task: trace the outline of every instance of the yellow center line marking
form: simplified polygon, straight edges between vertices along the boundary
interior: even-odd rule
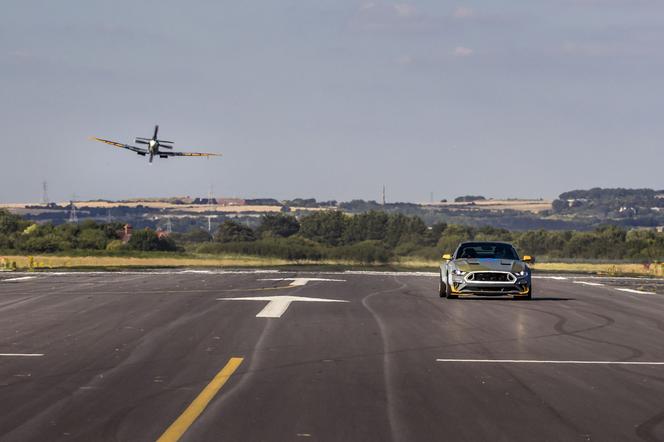
[[[209,403],[237,369],[243,361],[243,358],[235,357],[230,359],[226,365],[212,380],[177,419],[162,435],[156,442],[174,442],[178,441],[205,409]]]

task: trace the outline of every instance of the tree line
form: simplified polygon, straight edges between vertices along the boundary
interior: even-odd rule
[[[177,251],[178,247],[173,239],[149,229],[136,230],[126,243],[122,240],[124,231],[124,223],[100,223],[90,220],[86,220],[79,224],[66,224],[54,225],[50,223],[36,224],[12,214],[5,210],[0,210],[0,250],[24,253],[47,253],[70,252],[79,250],[94,251],[122,252],[143,251],[163,251],[170,252]]]
[[[428,227],[420,217],[374,211],[350,216],[339,211],[319,211],[297,218],[286,213],[265,214],[261,218],[257,228],[232,220],[225,220],[212,235],[200,228],[167,236],[150,229],[135,230],[128,242],[123,242],[123,225],[119,223],[97,223],[89,220],[79,224],[34,224],[6,211],[0,211],[0,250],[24,253],[50,253],[80,251],[94,251],[114,253],[130,253],[136,251],[190,252],[209,254],[243,254],[312,261],[332,259],[366,263],[384,263],[406,256],[428,259],[438,259],[444,253],[453,252],[459,242],[473,240],[495,240],[512,242],[521,254],[533,255],[543,259],[572,259],[658,261],[664,260],[664,233],[649,229],[626,229],[615,226],[603,226],[592,231],[550,231],[546,230],[512,231],[500,228],[437,223]]]
[[[569,259],[655,261],[664,260],[664,233],[651,229],[626,229],[616,226],[603,226],[591,231],[551,231],[543,230],[515,231],[487,226],[481,227],[441,223],[427,226],[419,217],[373,211],[353,216],[337,211],[322,211],[299,218],[283,214],[264,215],[260,227],[255,230],[229,220],[223,223],[210,243],[198,249],[204,252],[230,252],[272,256],[294,259],[346,258],[363,262],[387,262],[397,257],[409,256],[427,259],[438,259],[444,253],[453,252],[461,241],[493,240],[511,242],[521,254],[533,255],[545,259]]]

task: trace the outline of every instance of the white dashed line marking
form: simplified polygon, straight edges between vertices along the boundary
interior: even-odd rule
[[[604,286],[604,284],[591,282],[583,281],[573,281],[573,283],[578,284],[580,284],[590,286]]]
[[[27,276],[23,277],[11,278],[2,280],[2,282],[16,282],[29,280],[37,278],[34,276]]]
[[[24,354],[20,353],[0,353],[0,357],[41,357],[45,354],[29,353]]]
[[[616,290],[624,292],[638,294],[643,294],[654,295],[657,293],[653,292],[643,291],[625,288],[616,288]]]

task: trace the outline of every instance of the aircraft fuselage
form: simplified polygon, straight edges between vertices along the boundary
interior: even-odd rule
[[[150,140],[148,144],[148,148],[149,152],[153,155],[155,155],[159,153],[159,142],[155,140]]]

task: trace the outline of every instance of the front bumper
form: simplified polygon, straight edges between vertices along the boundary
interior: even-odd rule
[[[462,276],[450,275],[448,283],[450,286],[450,290],[453,294],[462,295],[491,295],[495,296],[508,295],[527,295],[530,293],[531,285],[530,275],[519,277],[507,272],[482,272],[485,273],[494,273],[497,275],[501,274],[505,275],[506,281],[476,281],[472,272]]]

